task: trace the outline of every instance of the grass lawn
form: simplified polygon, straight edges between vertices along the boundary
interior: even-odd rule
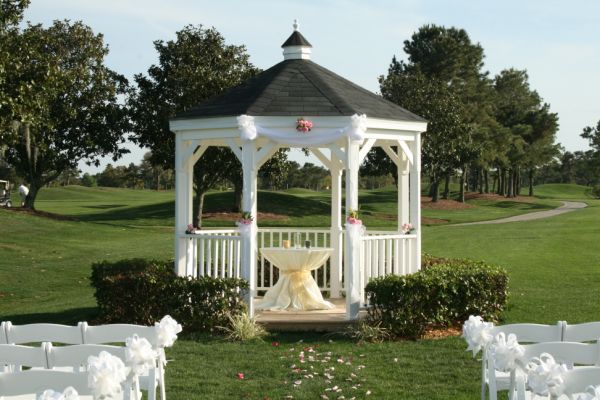
[[[365,398],[368,389],[376,399],[479,399],[479,363],[466,353],[463,341],[457,338],[357,345],[341,337],[316,334],[278,334],[262,342],[228,343],[216,339],[180,340],[167,354],[173,361],[167,369],[168,396],[173,399],[279,399],[289,395],[296,399],[314,399],[327,392],[328,398]],[[59,221],[0,210],[0,223],[4,229],[0,247],[0,320],[11,320],[15,323],[42,322],[72,323],[93,317],[95,302],[87,280],[92,262],[104,259],[114,260],[129,257],[172,257],[173,193],[113,189],[69,187],[43,190],[37,207],[42,210],[76,217],[77,221]],[[545,220],[497,225],[460,226],[442,225],[424,227],[424,250],[435,255],[479,259],[504,266],[510,273],[510,304],[505,316],[505,323],[522,321],[550,323],[563,319],[571,323],[600,319],[600,304],[593,300],[600,294],[600,253],[596,250],[600,237],[600,201],[590,199],[584,187],[547,184],[536,189],[542,198],[532,203],[472,200],[472,208],[460,210],[424,210],[424,215],[456,222],[497,218],[552,207],[561,199],[580,199],[589,204],[588,208]],[[326,226],[329,222],[329,193],[294,190],[284,192],[260,192],[259,209],[290,216],[288,220],[269,223],[290,226]],[[396,195],[391,189],[361,192],[365,224],[370,227],[393,227]],[[207,210],[224,209],[232,201],[230,193],[212,193],[207,198]],[[329,362],[299,363],[299,352],[310,348],[320,360],[331,357]],[[335,396],[324,390],[336,386],[343,390]],[[207,225],[232,225],[212,219]],[[328,383],[324,377],[325,372],[335,377]],[[244,373],[245,379],[239,380],[236,373]],[[291,368],[294,364],[300,368],[298,373]]]

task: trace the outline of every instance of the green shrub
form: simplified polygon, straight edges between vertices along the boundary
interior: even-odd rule
[[[242,293],[248,286],[246,281],[234,278],[221,278],[203,277],[194,279],[175,276],[173,262],[139,259],[130,259],[114,262],[102,262],[93,264],[91,280],[99,310],[99,320],[103,323],[127,323],[149,325],[169,314],[181,324],[187,332],[212,332],[218,327],[229,323],[228,315],[236,315],[245,311],[245,305],[242,300]]]
[[[596,198],[600,198],[600,185],[596,185],[592,187],[591,191],[594,197]]]
[[[392,275],[375,279],[367,283],[366,290],[370,302],[369,317],[372,324],[378,324],[391,330],[395,335],[410,338],[419,338],[430,328],[453,326],[467,319],[469,315],[480,315],[487,320],[497,320],[507,303],[508,289],[508,275],[503,269],[467,260],[446,260],[445,263],[435,264],[414,274],[401,276]]]

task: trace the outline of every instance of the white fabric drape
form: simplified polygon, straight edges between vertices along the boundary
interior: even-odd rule
[[[314,128],[313,131],[306,133],[295,131],[279,131],[257,125],[254,122],[254,117],[246,115],[237,116],[238,126],[240,130],[240,136],[243,141],[251,141],[255,139],[259,136],[263,136],[276,143],[295,146],[310,147],[314,147],[334,142],[343,137],[348,137],[352,140],[357,141],[363,141],[366,130],[366,114],[358,115],[351,116],[351,124],[345,127],[329,130],[325,130]]]
[[[333,304],[324,300],[317,284],[310,273],[310,271],[318,268],[324,264],[334,250],[330,248],[293,249],[275,248],[263,248],[260,253],[273,265],[278,266],[280,274],[279,279],[275,285],[267,291],[262,301],[257,304],[256,308],[260,310],[282,310],[286,309],[303,310],[317,310],[334,308]]]

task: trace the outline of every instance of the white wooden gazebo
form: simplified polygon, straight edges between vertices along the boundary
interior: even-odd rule
[[[169,124],[176,137],[176,223],[175,246],[176,273],[181,276],[241,276],[251,284],[247,296],[249,311],[252,316],[254,296],[274,285],[274,269],[259,256],[258,247],[280,246],[282,241],[298,233],[316,244],[332,247],[334,251],[329,261],[314,274],[320,289],[338,299],[345,291],[347,320],[356,319],[364,301],[364,287],[370,278],[390,274],[407,274],[420,270],[421,238],[420,207],[420,187],[421,133],[426,130],[426,120],[356,85],[311,61],[311,44],[300,34],[295,23],[293,32],[283,45],[284,60],[226,93],[176,116]],[[279,148],[306,148],[331,171],[331,229],[261,228],[257,215],[257,171]],[[193,168],[208,146],[227,146],[239,158],[243,169],[243,210],[250,212],[255,219],[250,234],[242,234],[238,228],[206,230],[186,235],[186,227],[192,220]],[[398,168],[398,228],[394,231],[367,231],[359,237],[347,235],[342,214],[342,176],[345,175],[345,210],[358,209],[359,167],[372,147],[381,147]],[[295,128],[299,118],[312,121],[313,127],[310,132],[300,132]],[[409,234],[402,234],[401,225],[408,222],[416,229]]]

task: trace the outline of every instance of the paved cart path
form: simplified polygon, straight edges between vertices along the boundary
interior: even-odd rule
[[[534,220],[552,217],[558,215],[570,212],[587,207],[587,203],[579,202],[563,201],[561,206],[555,209],[535,212],[504,218],[493,220],[482,221],[458,224],[452,225],[455,226],[478,225],[485,224],[497,224],[513,222],[518,222]]]

